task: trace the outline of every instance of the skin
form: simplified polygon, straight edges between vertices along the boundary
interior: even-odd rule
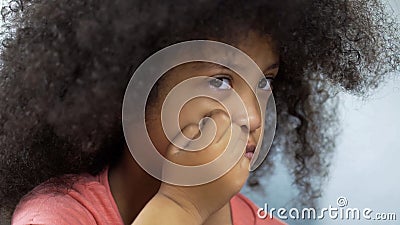
[[[192,165],[198,165],[213,160],[224,150],[231,134],[230,129],[231,123],[243,128],[241,132],[248,132],[247,147],[255,147],[259,141],[261,132],[263,128],[262,113],[255,97],[250,88],[255,90],[261,79],[250,75],[245,79],[250,81],[251,87],[238,75],[227,69],[207,63],[195,62],[182,65],[170,70],[160,82],[157,97],[146,111],[146,122],[149,134],[155,146],[159,152],[170,160],[181,164]],[[167,217],[170,224],[232,224],[230,210],[229,199],[240,190],[248,176],[249,159],[242,156],[237,164],[226,174],[220,178],[207,184],[193,187],[180,187],[162,183],[145,172],[132,157],[128,149],[125,149],[123,159],[116,165],[110,169],[109,176],[110,188],[125,224],[154,224],[162,221],[164,225]],[[199,135],[198,122],[206,116],[213,118],[217,125],[217,140],[201,152],[184,152],[172,145],[163,132],[160,115],[163,101],[172,88],[182,81],[195,76],[207,76],[216,78],[227,87],[233,88],[244,102],[249,117],[239,112],[234,112],[231,117],[227,116],[225,108],[216,101],[206,98],[195,98],[184,105],[179,116],[179,123],[184,135],[189,138],[193,138]],[[273,79],[278,72],[279,55],[275,50],[273,41],[267,36],[263,36],[251,31],[241,37],[235,46],[250,56],[259,67],[269,81]],[[219,92],[221,87],[217,88],[209,83],[210,91]],[[227,188],[220,190],[222,186]]]

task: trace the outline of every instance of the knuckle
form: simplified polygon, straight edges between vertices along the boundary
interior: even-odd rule
[[[184,133],[185,135],[189,135],[190,137],[187,138],[192,138],[192,136],[197,134],[199,132],[199,128],[197,124],[189,124],[186,128],[185,126]]]
[[[219,109],[218,109],[211,111],[211,118],[221,120],[219,121],[226,122],[230,122],[230,118],[228,114],[228,113],[223,110]]]

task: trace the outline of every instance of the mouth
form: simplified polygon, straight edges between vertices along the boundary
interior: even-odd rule
[[[244,154],[245,157],[251,160],[254,154],[254,153],[256,146],[253,144],[248,143],[246,146],[246,152]]]

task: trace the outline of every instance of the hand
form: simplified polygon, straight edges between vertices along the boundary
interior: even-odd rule
[[[213,111],[208,115],[215,123],[217,128],[215,137],[212,142],[205,148],[199,151],[186,151],[178,148],[172,144],[168,147],[166,158],[173,162],[182,165],[191,166],[202,165],[212,161],[222,153],[228,145],[229,141],[238,141],[242,144],[229,145],[237,148],[232,151],[241,151],[241,157],[231,170],[221,177],[209,183],[195,186],[180,186],[163,183],[162,184],[157,195],[169,199],[202,223],[211,215],[227,204],[234,195],[239,192],[246,180],[249,174],[248,170],[250,161],[243,156],[245,149],[239,149],[246,145],[247,139],[246,133],[236,124],[231,124],[229,117],[223,110],[218,109]],[[182,134],[191,139],[195,139],[201,134],[197,124],[190,124],[182,129]],[[174,140],[179,142],[182,137],[178,135]],[[209,124],[205,124],[203,132],[207,132],[207,128]],[[209,118],[206,123],[212,123]]]

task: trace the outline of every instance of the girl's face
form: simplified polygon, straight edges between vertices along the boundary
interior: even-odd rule
[[[160,80],[157,91],[157,95],[153,98],[146,109],[146,126],[151,139],[154,145],[161,154],[164,155],[170,142],[167,138],[162,127],[161,116],[162,106],[164,101],[168,94],[175,86],[181,82],[194,77],[206,76],[212,79],[205,79],[203,85],[207,92],[213,93],[217,95],[234,90],[241,98],[247,110],[247,115],[241,111],[237,111],[233,110],[230,116],[233,123],[246,127],[245,132],[249,133],[247,144],[247,149],[255,148],[260,139],[260,135],[263,128],[263,124],[262,113],[259,104],[254,93],[269,90],[269,85],[278,73],[279,57],[273,42],[269,36],[262,36],[254,32],[251,32],[239,38],[237,44],[233,45],[248,55],[258,66],[264,74],[264,77],[255,76],[250,74],[242,74],[249,84],[240,76],[229,69],[215,64],[203,62],[197,62],[187,63],[176,67],[167,72]],[[209,115],[213,111],[219,109],[225,111],[227,110],[215,100],[205,97],[197,97],[187,102],[182,108],[179,114],[179,124],[181,129],[190,124],[198,124],[201,119]]]

